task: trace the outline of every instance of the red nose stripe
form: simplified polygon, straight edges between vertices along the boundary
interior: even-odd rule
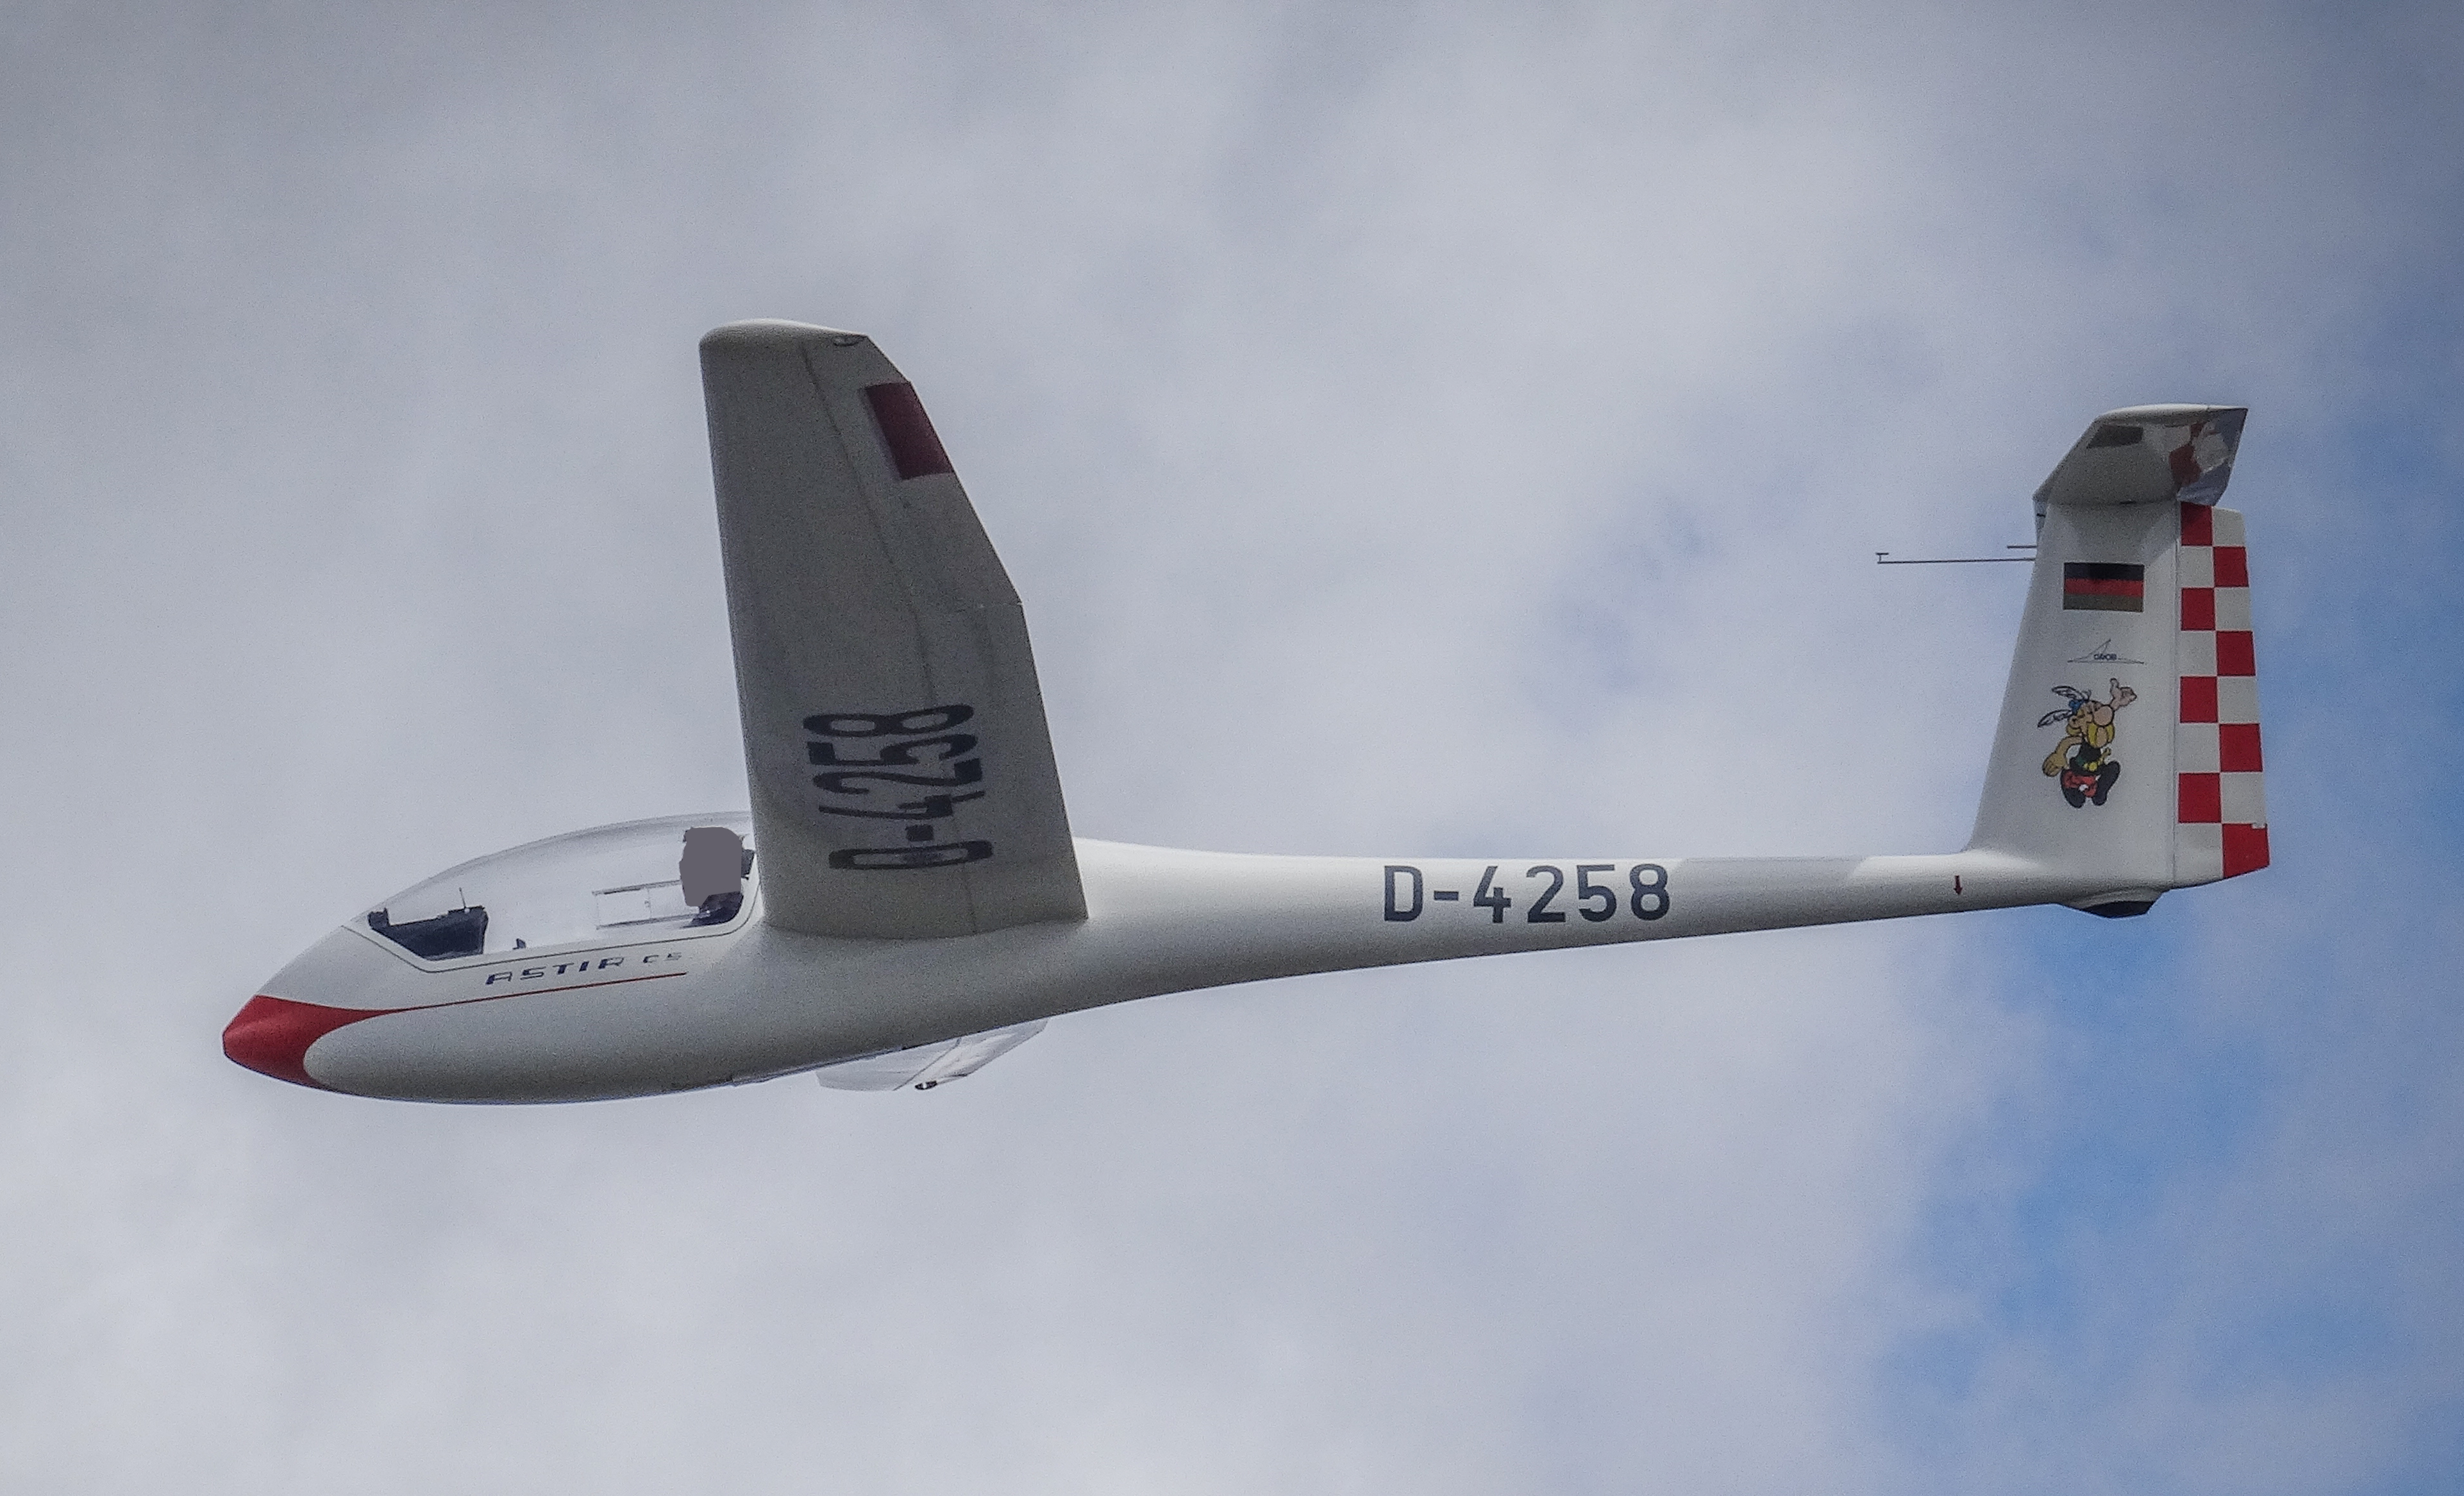
[[[261,995],[253,997],[226,1027],[223,1037],[224,1053],[234,1063],[272,1077],[314,1089],[331,1089],[310,1076],[304,1067],[304,1053],[318,1039],[346,1024],[402,1010],[335,1008]]]

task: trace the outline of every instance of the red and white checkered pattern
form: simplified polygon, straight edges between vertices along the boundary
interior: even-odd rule
[[[2178,673],[2176,882],[2185,886],[2235,876],[2268,866],[2269,849],[2243,516],[2236,511],[2187,503],[2180,505]]]

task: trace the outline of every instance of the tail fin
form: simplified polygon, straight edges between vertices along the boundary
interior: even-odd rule
[[[2015,854],[2097,890],[2073,905],[2107,916],[2143,913],[2162,891],[2249,872],[2268,864],[2246,553],[2240,514],[2213,506],[2226,486],[2247,411],[2236,407],[2171,406],[2120,409],[2098,419],[2037,493],[2038,550],[1971,847]]]

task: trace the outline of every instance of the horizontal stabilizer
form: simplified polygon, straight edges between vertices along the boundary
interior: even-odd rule
[[[2086,506],[2182,502],[2212,505],[2222,499],[2247,415],[2247,407],[2163,405],[2121,408],[2097,418],[2036,492],[2035,503],[2040,521],[2049,504]]]

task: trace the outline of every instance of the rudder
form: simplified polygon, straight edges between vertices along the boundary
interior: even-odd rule
[[[2177,797],[2174,887],[2195,886],[2257,870],[2270,863],[2245,530],[2240,512],[2185,503],[2180,508],[2177,664],[2179,682],[2175,756]]]

